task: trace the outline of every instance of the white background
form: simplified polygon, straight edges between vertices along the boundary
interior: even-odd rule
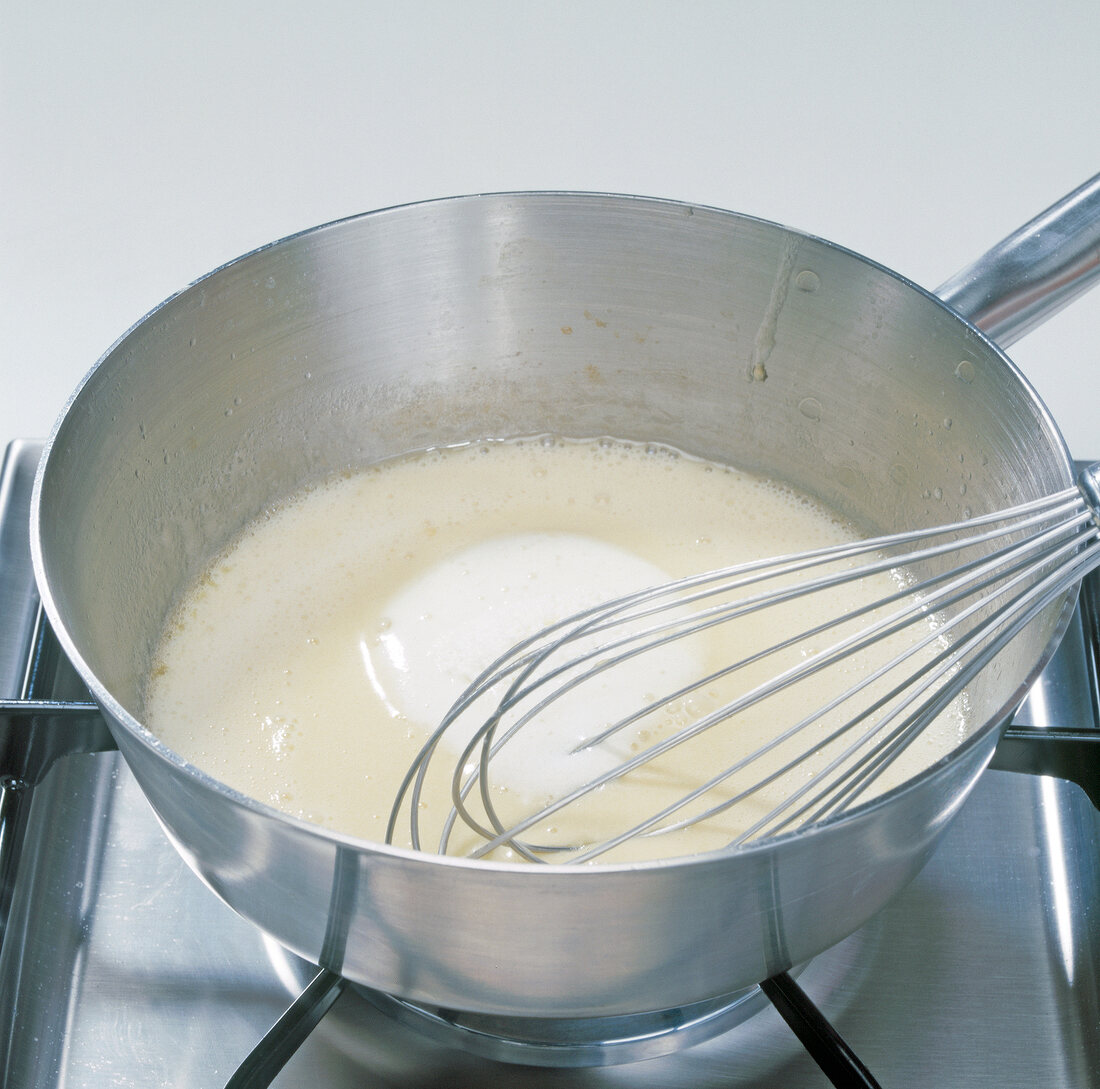
[[[539,188],[621,191],[730,207],[804,229],[854,248],[932,289],[994,242],[1100,169],[1100,7],[1095,0],[745,2],[384,2],[188,0],[173,4],[115,0],[0,0],[0,439],[47,434],[73,387],[111,342],[151,307],[198,276],[249,249],[316,223],[395,203],[479,191]],[[1100,289],[1011,350],[1061,424],[1075,456],[1099,457]]]

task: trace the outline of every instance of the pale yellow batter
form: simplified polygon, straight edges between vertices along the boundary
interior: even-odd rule
[[[145,720],[170,746],[223,782],[294,815],[366,839],[381,840],[400,779],[453,700],[485,665],[532,630],[581,607],[676,576],[853,538],[852,530],[825,509],[779,485],[670,451],[615,442],[532,439],[429,452],[386,463],[307,490],[259,519],[189,590],[167,625],[147,687]],[[608,768],[776,671],[775,662],[675,701],[604,746],[569,756],[578,743],[627,711],[732,661],[750,644],[808,626],[814,613],[804,601],[638,661],[548,712],[537,728],[522,732],[493,765],[493,794],[504,814],[518,814]],[[529,842],[576,844],[611,834],[719,771],[783,722],[790,723],[869,666],[856,660],[841,679],[819,679],[707,733],[626,782],[604,787],[582,808],[560,811],[526,834]],[[608,859],[684,854],[722,846],[768,807],[758,798],[690,831],[636,840]],[[439,749],[421,806],[424,848],[434,850],[449,807],[449,774],[472,727],[460,724]],[[966,725],[958,708],[924,736],[883,785],[900,781],[956,746]],[[814,606],[824,616],[897,586],[897,576],[886,575]],[[460,827],[450,849],[467,851],[480,841]],[[802,770],[769,788],[772,799],[805,779]],[[786,657],[788,665],[813,651],[804,643]],[[407,820],[395,841],[409,845]]]

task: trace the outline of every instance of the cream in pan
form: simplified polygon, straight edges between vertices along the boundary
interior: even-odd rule
[[[855,535],[842,519],[783,485],[663,449],[613,441],[532,440],[485,444],[408,456],[309,488],[259,519],[187,591],[165,629],[147,686],[145,713],[150,728],[188,759],[226,784],[296,816],[369,840],[382,840],[394,795],[408,765],[455,698],[485,665],[532,630],[592,603],[668,579],[745,560],[849,540]],[[554,709],[539,730],[524,731],[494,765],[493,795],[503,814],[518,813],[635,752],[753,683],[744,676],[675,702],[610,744],[569,757],[568,751],[622,711],[677,688],[743,653],[747,640],[774,640],[812,620],[804,602],[747,625],[724,625],[700,640],[677,646]],[[815,682],[697,739],[631,779],[600,790],[580,808],[559,812],[528,835],[537,842],[584,842],[622,827],[624,815],[643,815],[729,764],[783,720],[802,716],[807,699],[825,699],[830,685],[844,685],[869,663],[856,659],[843,677]],[[768,797],[798,785],[792,773],[752,803],[673,836],[635,840],[607,860],[678,855],[721,847],[760,813]],[[899,762],[877,789],[900,782],[956,746],[967,729],[961,700]],[[462,740],[449,740],[435,761],[420,810],[429,849],[449,808],[449,776]],[[823,617],[898,587],[896,572],[854,584],[842,597],[814,601]],[[478,841],[461,829],[456,842],[464,850]],[[813,650],[802,645],[791,661]]]

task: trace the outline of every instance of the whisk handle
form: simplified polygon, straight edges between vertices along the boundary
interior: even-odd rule
[[[1001,347],[1008,347],[1100,280],[1100,175],[1097,175],[1004,239],[978,259],[939,286],[936,292],[939,298],[976,325]]]

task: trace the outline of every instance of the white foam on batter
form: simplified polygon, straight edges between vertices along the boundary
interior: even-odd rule
[[[396,715],[429,727],[440,722],[451,706],[489,663],[533,633],[598,602],[669,581],[669,573],[622,547],[575,533],[524,533],[494,538],[466,548],[429,568],[382,605],[384,627],[374,649],[362,643],[364,666],[379,699]],[[634,660],[587,682],[580,697],[555,702],[540,717],[538,730],[521,730],[493,767],[514,791],[563,793],[613,768],[625,755],[620,744],[573,751],[601,730],[647,701],[655,690],[673,691],[702,675],[705,663],[697,652],[683,645],[667,648],[656,667],[651,661]],[[467,715],[464,729],[451,730],[445,738],[452,752],[458,755],[481,721]]]

